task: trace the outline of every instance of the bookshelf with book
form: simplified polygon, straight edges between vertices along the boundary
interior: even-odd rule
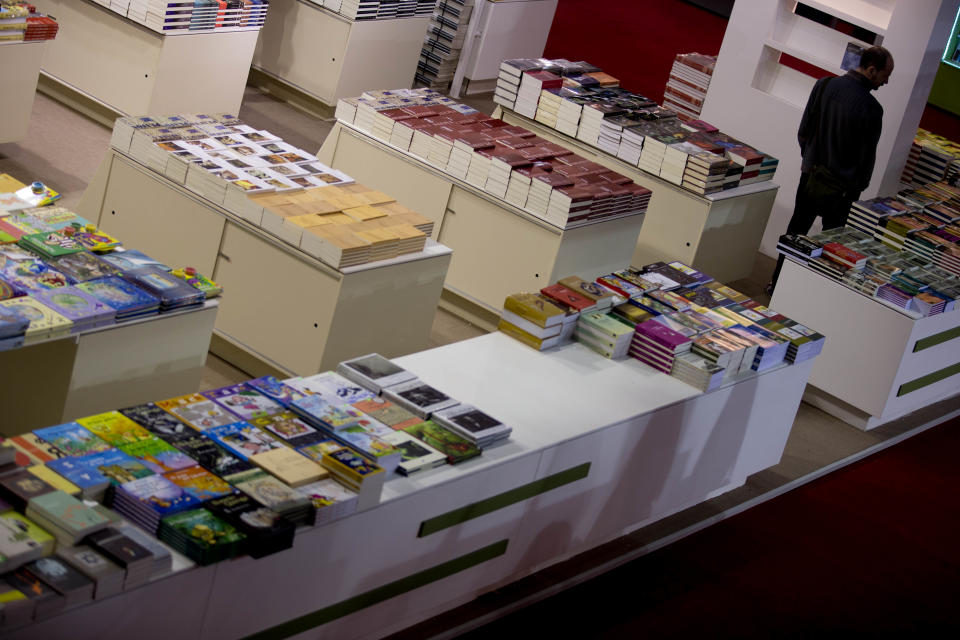
[[[259,86],[275,88],[295,101],[308,103],[313,110],[324,111],[333,107],[340,98],[356,95],[370,87],[412,85],[434,2],[344,2],[329,0],[275,0],[253,55],[251,82]]]
[[[257,17],[218,16],[213,5],[195,11],[191,2],[185,28],[165,29],[161,24],[161,13],[183,9],[158,2],[107,3],[90,0],[46,0],[39,6],[54,14],[63,27],[56,40],[50,43],[41,65],[42,73],[40,90],[109,126],[117,116],[136,114],[158,115],[181,112],[235,112],[239,110],[266,3],[256,4]],[[203,11],[214,12],[212,22]],[[253,11],[250,7],[238,11]]]
[[[427,346],[430,328],[451,255],[450,249],[430,239],[433,223],[415,211],[397,204],[392,196],[354,182],[350,176],[320,164],[314,154],[288,144],[266,131],[258,131],[223,113],[216,122],[212,116],[169,116],[159,123],[153,118],[118,119],[110,147],[79,208],[107,230],[125,237],[163,261],[182,262],[182,255],[193,255],[193,265],[233,292],[220,309],[211,349],[248,371],[308,374],[329,367],[363,344],[389,356]],[[385,330],[385,312],[389,309],[390,330]]]
[[[296,528],[293,546],[262,557],[239,556],[211,567],[192,566],[150,581],[147,567],[126,571],[126,577],[145,575],[144,584],[53,615],[57,598],[36,609],[34,622],[20,620],[3,629],[8,638],[56,637],[77,628],[129,636],[148,620],[157,631],[182,637],[228,638],[253,634],[285,635],[309,633],[317,637],[352,638],[387,635],[466,602],[494,586],[508,583],[743,484],[749,475],[779,462],[813,360],[772,368],[706,393],[633,359],[611,360],[576,342],[540,353],[500,332],[393,359],[391,371],[365,365],[358,370],[367,377],[386,378],[406,371],[432,390],[408,395],[420,407],[444,395],[511,426],[509,437],[460,462],[387,477],[379,488],[380,499],[350,514]],[[187,409],[211,401],[200,396],[157,401],[165,422],[155,417],[145,427],[183,452],[199,450],[188,441],[220,438],[220,426],[190,427],[200,412]],[[274,400],[307,409],[321,404],[329,382],[315,376],[285,381],[292,390],[282,393],[280,380],[256,386]],[[113,491],[115,507],[141,523],[154,508],[129,509],[144,481],[132,480]],[[161,540],[182,556],[186,528],[172,529],[188,516],[176,514],[156,528]],[[105,441],[121,437],[103,417],[79,421]],[[375,405],[409,383],[393,381],[380,396],[352,403],[376,411]],[[545,550],[541,540],[561,523],[572,533]],[[158,411],[124,409],[123,415],[142,423]],[[181,613],[154,619],[149,612],[173,608]],[[180,483],[199,473],[165,472]],[[323,466],[337,482],[340,478],[326,454]],[[235,477],[242,492],[256,487],[243,486],[248,470]],[[291,423],[273,433],[287,439]],[[436,414],[457,419],[456,407]],[[182,600],[188,589],[205,596]],[[218,405],[223,415],[239,403]],[[118,612],[142,609],[143,615],[129,616]],[[122,437],[134,436],[138,429],[127,428]],[[297,453],[280,443],[281,454]],[[332,570],[347,578],[329,580]],[[690,448],[700,453],[691,465]]]

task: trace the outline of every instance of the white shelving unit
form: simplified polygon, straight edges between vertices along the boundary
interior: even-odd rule
[[[797,0],[738,0],[734,6],[700,117],[736,137],[743,138],[780,160],[776,177],[783,187],[778,194],[760,246],[765,254],[776,257],[775,244],[792,214],[796,189],[800,173],[800,156],[795,131],[816,78],[781,63],[783,53],[834,74],[841,74],[840,63],[848,43],[869,45],[844,33],[794,13]],[[884,108],[883,132],[878,148],[873,180],[861,197],[867,198],[896,191],[900,175],[930,91],[948,33],[958,6],[957,0],[821,0],[802,3],[881,36],[883,45],[894,55],[895,68],[888,85],[874,93]]]
[[[4,631],[9,640],[59,636],[74,630],[103,635],[130,635],[148,626],[154,635],[180,638],[297,637],[349,639],[382,637],[471,600],[480,594],[572,556],[742,484],[749,475],[779,462],[813,361],[772,369],[706,394],[633,360],[609,361],[576,343],[540,354],[499,332],[399,358],[396,362],[460,400],[479,406],[514,427],[510,440],[469,461],[387,481],[378,506],[324,526],[298,532],[293,549],[258,560],[245,557],[187,571],[112,598],[83,606],[25,628]],[[178,615],[157,615],[174,607]]]
[[[48,41],[22,42],[0,43],[0,66],[3,70],[3,89],[0,94],[0,143],[15,142],[24,138],[28,130],[42,60],[46,51]]]
[[[429,15],[381,20],[352,21],[344,16],[305,0],[273,0],[252,60],[252,67],[332,108],[340,98],[355,96],[372,89],[411,87],[429,20]]]
[[[828,337],[811,373],[806,401],[861,429],[872,429],[960,391],[960,311],[953,311],[924,318],[914,318],[820,275],[788,259],[784,263],[770,306],[781,313],[815,329]]]
[[[68,90],[53,89],[57,96],[91,110],[85,103],[93,103],[93,109],[127,115],[167,115],[179,113],[218,112],[238,113],[259,31],[255,29],[224,32],[207,32],[164,35],[87,0],[39,0],[35,3],[45,12],[55,16],[60,26],[57,38],[51,42],[42,66],[42,72],[54,82]]]

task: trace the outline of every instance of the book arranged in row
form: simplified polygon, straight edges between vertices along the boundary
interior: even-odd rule
[[[6,0],[0,4],[0,44],[22,42],[35,42],[55,39],[59,26],[55,18],[37,11],[37,7],[29,3],[15,0]]]
[[[606,219],[644,213],[652,193],[625,177],[524,129],[485,115],[469,107],[453,102],[429,89],[368,92],[357,98],[339,100],[337,108],[337,118],[394,148],[560,228],[570,228]]]
[[[308,0],[312,3],[356,21],[397,19],[416,16],[429,15],[433,10],[437,0]]]
[[[587,62],[573,62],[563,59],[512,59],[501,62],[494,100],[503,107],[576,139],[691,191],[704,195],[739,186],[772,179],[778,164],[777,159],[723,133],[707,123],[620,87],[616,79]],[[701,54],[685,54],[686,78],[693,78],[693,64],[708,68]]]
[[[883,231],[872,234],[864,232],[859,221],[851,221],[847,227],[827,230],[812,236],[782,236],[777,246],[781,254],[828,278],[870,297],[881,300],[912,317],[924,317],[957,310],[960,291],[960,280],[955,269],[944,269],[944,261],[955,257],[939,243],[942,237],[929,230],[929,225],[917,225],[918,219],[929,220],[922,214],[902,213],[902,203],[893,199],[877,198],[872,200],[853,203],[855,207],[885,216]],[[903,238],[901,244],[887,240],[888,233]],[[946,232],[960,240],[960,227]],[[951,229],[949,224],[938,230]]]
[[[259,30],[264,23],[269,5],[269,0],[196,0],[189,2],[178,0],[92,0],[98,4],[120,15],[160,33],[167,34],[253,30]]]
[[[932,183],[945,181],[954,185],[960,177],[960,144],[945,137],[920,128],[913,141],[900,180],[904,184],[916,187],[923,187]]]
[[[714,389],[726,380],[753,372],[761,372],[784,363],[796,363],[816,356],[823,347],[824,336],[768,308],[681,262],[656,262],[640,268],[627,268],[589,281],[570,275],[536,293],[517,293],[506,297],[498,329],[540,351],[576,341],[608,359],[631,357],[706,392]]]
[[[451,85],[458,64],[474,6],[474,0],[440,0],[435,3],[414,77],[415,86],[427,87],[442,92],[447,92]]]
[[[354,182],[350,177],[319,162],[314,154],[288,144],[267,131],[259,131],[226,114],[169,116],[164,118],[121,118],[115,122],[111,145],[151,169],[337,269],[423,251],[428,236],[432,233],[432,222],[387,195]]]
[[[672,66],[668,80],[664,90],[664,98],[663,107],[694,120],[699,118],[702,107],[704,103],[717,60],[717,56],[695,53],[677,54]]]
[[[0,351],[154,314],[170,312],[201,305],[206,299],[219,296],[223,289],[191,267],[174,269],[136,250],[125,250],[117,239],[97,228],[79,215],[61,207],[40,207],[20,210],[0,216],[0,312]]]

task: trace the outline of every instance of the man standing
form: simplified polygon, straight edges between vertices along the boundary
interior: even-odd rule
[[[884,47],[874,46],[863,51],[858,67],[843,76],[822,78],[815,84],[803,113],[798,132],[802,160],[801,173],[793,214],[786,230],[786,234],[807,234],[817,216],[821,216],[824,230],[844,226],[852,203],[868,185],[874,168],[876,148],[880,137],[883,112],[881,105],[870,92],[886,84],[894,67],[892,55]],[[784,258],[781,254],[767,292],[772,295]]]

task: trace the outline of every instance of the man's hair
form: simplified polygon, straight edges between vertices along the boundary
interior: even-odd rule
[[[863,51],[861,55],[859,67],[865,70],[871,67],[881,70],[885,69],[892,58],[891,53],[883,47],[879,46],[873,46]]]

